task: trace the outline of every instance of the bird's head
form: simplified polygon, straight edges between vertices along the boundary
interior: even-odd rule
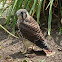
[[[20,9],[16,12],[18,19],[26,19],[26,18],[28,14],[27,10],[25,9]]]

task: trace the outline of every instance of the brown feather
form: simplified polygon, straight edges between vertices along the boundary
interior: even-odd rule
[[[26,18],[24,22],[19,24],[21,25],[19,27],[22,34],[25,38],[33,42],[41,39],[44,40],[44,38],[39,26],[37,22],[31,17],[27,18]]]
[[[35,44],[39,47],[43,49],[46,53],[51,52],[53,51],[51,51],[49,46],[44,38],[43,34],[42,33],[39,25],[28,13],[26,9],[21,9],[16,12],[16,13],[18,17],[17,23],[18,27],[24,38],[30,41]],[[28,43],[30,45],[32,44],[26,41],[23,43],[25,43],[27,47]]]

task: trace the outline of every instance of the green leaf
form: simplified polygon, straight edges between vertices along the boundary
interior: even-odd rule
[[[41,5],[43,0],[40,0],[39,3],[38,8],[37,17],[37,21],[39,24],[40,15],[41,9]]]
[[[16,38],[18,38],[18,37],[9,32],[9,31],[0,24],[0,27],[4,29],[5,31],[11,35]]]
[[[28,0],[25,0],[24,3],[23,9],[24,8],[25,10],[27,3],[28,5]]]
[[[11,11],[8,17],[7,22],[7,27],[9,25],[9,21],[12,13],[13,12],[18,0],[15,0],[15,1],[12,6],[11,9]]]
[[[26,6],[26,8],[27,10],[30,5],[32,1],[33,0],[29,0]]]
[[[50,6],[51,2],[52,1],[50,1],[46,8],[46,11],[49,6]]]
[[[50,5],[49,13],[48,24],[48,35],[50,35],[51,30],[51,26],[52,14],[52,9],[53,1],[55,0],[50,0],[51,4]]]
[[[37,2],[37,0],[34,0],[34,2],[32,6],[29,14],[30,14],[30,16],[33,11]]]

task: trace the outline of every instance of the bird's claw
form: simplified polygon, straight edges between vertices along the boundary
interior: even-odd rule
[[[27,50],[23,50],[25,51],[21,54],[26,54],[31,52]]]

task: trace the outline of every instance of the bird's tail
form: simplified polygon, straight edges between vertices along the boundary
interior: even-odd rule
[[[55,52],[52,52],[52,51],[46,41],[47,40],[39,40],[35,42],[36,45],[43,49],[47,56],[49,56],[55,54]]]
[[[50,48],[46,41],[47,40],[39,40],[35,42],[36,45],[43,49],[50,50]]]

